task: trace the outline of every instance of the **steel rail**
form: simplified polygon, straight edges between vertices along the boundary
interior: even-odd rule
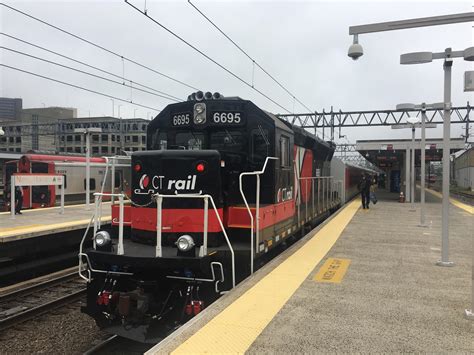
[[[60,296],[34,307],[25,309],[0,320],[0,331],[10,328],[14,325],[31,319],[76,301],[86,294],[86,288],[84,287],[80,289],[64,296]],[[0,303],[6,302],[33,294],[37,292],[44,291],[61,284],[78,278],[77,273],[71,273],[47,281],[10,292],[0,296]]]

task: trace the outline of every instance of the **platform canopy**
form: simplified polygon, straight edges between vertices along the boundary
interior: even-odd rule
[[[403,164],[406,151],[412,147],[412,143],[411,139],[393,139],[389,140],[358,140],[356,143],[356,150],[369,161],[380,168],[389,168]],[[426,139],[426,161],[442,161],[442,138],[436,139]],[[461,139],[451,139],[451,153],[465,149],[465,140]],[[415,139],[415,165],[420,166],[421,148],[421,144],[420,139]]]

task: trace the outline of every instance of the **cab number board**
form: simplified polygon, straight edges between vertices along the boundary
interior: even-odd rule
[[[212,121],[217,124],[238,124],[242,122],[241,112],[214,112],[212,116]]]
[[[172,116],[172,122],[173,126],[179,126],[186,125],[190,124],[191,121],[189,113],[186,113],[182,114],[177,114]]]

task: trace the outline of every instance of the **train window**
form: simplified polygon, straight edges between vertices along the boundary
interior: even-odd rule
[[[281,136],[280,141],[280,158],[281,166],[285,167],[289,167],[290,165],[290,153],[289,138],[287,137]]]
[[[156,150],[166,150],[167,148],[167,136],[166,132],[162,132],[162,131],[157,130],[152,134],[151,139],[151,147],[149,148]]]
[[[177,149],[198,150],[203,149],[205,136],[202,132],[184,131],[186,132],[177,132],[175,138],[175,144]]]
[[[251,130],[252,158],[252,162],[257,163],[263,162],[268,155],[269,151],[268,130],[260,128]]]
[[[95,178],[91,178],[89,179],[90,183],[90,190],[95,190],[96,186],[96,183]],[[86,190],[86,179],[84,179],[84,190]]]
[[[222,131],[212,132],[210,136],[210,148],[222,151],[242,152],[245,144],[243,134],[239,131],[234,131],[224,130]]]

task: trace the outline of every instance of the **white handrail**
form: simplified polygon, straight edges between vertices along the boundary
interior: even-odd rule
[[[210,200],[217,219],[221,228],[225,238],[228,246],[231,252],[232,266],[232,279],[233,289],[235,286],[235,254],[217,209],[212,196],[208,194],[201,195],[199,194],[185,194],[167,195],[163,195],[158,193],[152,196],[155,196],[157,200],[157,242],[156,257],[161,257],[161,247],[162,235],[161,220],[162,204],[163,198],[192,198],[203,199],[204,201],[205,212],[204,213],[204,231],[202,253],[201,251],[200,256],[207,255],[207,227],[208,229],[207,220],[207,202]]]
[[[251,231],[250,237],[251,251],[251,275],[254,271],[254,231],[254,219],[249,206],[247,200],[243,191],[243,176],[248,176],[255,175],[257,180],[256,197],[256,216],[257,220],[256,227],[255,250],[258,246],[259,229],[259,209],[260,181],[259,176],[265,172],[267,164],[269,160],[279,160],[275,157],[266,157],[263,167],[260,171],[246,172],[242,172],[239,176],[239,189],[245,205],[249,214],[251,225],[250,231]]]

